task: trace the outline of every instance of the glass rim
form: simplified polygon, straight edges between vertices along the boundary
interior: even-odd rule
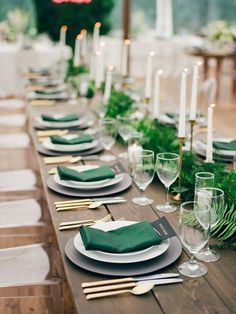
[[[160,159],[164,160],[168,159],[169,160],[175,160],[180,158],[180,156],[178,154],[169,152],[165,152],[163,153],[159,153],[156,155],[156,159]],[[161,157],[161,155],[166,155],[164,154],[168,154],[173,156],[173,158]]]
[[[135,152],[135,155],[138,155],[139,157],[144,156],[152,156],[153,155],[154,157],[154,151],[145,149],[143,149],[143,150],[139,152],[140,151]]]
[[[218,188],[212,187],[205,187],[203,188],[198,188],[196,191],[197,194],[199,190],[200,191],[207,190],[217,191],[217,194],[219,191],[219,194],[215,195],[213,193],[212,198],[220,197],[218,196],[224,196],[224,194],[225,194],[223,190]]]
[[[133,137],[135,137],[140,138],[144,136],[145,135],[141,132],[136,131],[132,132],[131,131],[130,138],[129,139]]]
[[[200,178],[200,175],[203,175],[203,177],[206,178],[215,178],[215,174],[210,172],[208,172],[204,171],[206,172],[202,171],[204,172],[199,172],[195,173],[195,177]],[[204,176],[205,174],[206,176],[205,177]],[[208,177],[207,176],[208,175]]]
[[[180,211],[181,209],[184,210],[189,210],[186,208],[184,208],[184,206],[189,204],[193,204],[193,209],[192,207],[193,212],[195,208],[194,205],[196,205],[199,203],[196,201],[185,201],[187,202],[183,202],[180,206]],[[207,204],[206,203],[207,208],[208,209],[206,210],[210,212],[211,208],[211,206]]]

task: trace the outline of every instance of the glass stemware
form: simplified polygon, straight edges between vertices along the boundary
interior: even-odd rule
[[[160,180],[164,185],[167,190],[167,199],[166,204],[160,204],[156,206],[156,209],[163,212],[171,212],[176,211],[177,207],[170,204],[169,201],[169,189],[171,185],[177,178],[179,174],[180,159],[178,154],[173,153],[159,153],[161,154],[157,154],[156,161],[156,168],[157,174]]]
[[[219,221],[224,209],[224,191],[220,189],[212,187],[207,187],[205,188],[201,188],[196,191],[195,196],[195,200],[198,204],[199,206],[204,207],[205,205],[206,204],[210,206],[210,227],[213,228]],[[198,259],[205,262],[214,262],[218,260],[219,260],[220,256],[214,251],[210,250],[209,246],[209,243],[196,255],[197,259]]]
[[[189,277],[201,277],[207,273],[207,267],[204,265],[196,261],[195,256],[198,251],[206,244],[209,238],[210,222],[210,207],[205,202],[204,208],[199,206],[198,202],[186,202],[180,205],[179,228],[179,235],[180,239],[183,244],[189,251],[191,255],[190,261],[185,262],[181,264],[178,268],[179,272],[183,275]],[[193,224],[189,222],[193,219],[197,221]]]
[[[100,140],[105,150],[110,151],[111,147],[114,145],[117,131],[116,122],[116,120],[112,118],[105,118],[100,120]],[[111,155],[102,155],[100,159],[107,162],[115,160],[116,158],[115,156],[110,154]]]
[[[117,116],[118,132],[125,144],[127,144],[128,141],[130,136],[134,130],[131,124],[132,124],[132,120],[130,116],[121,116],[119,115]],[[129,156],[127,151],[120,154],[119,155],[120,158],[128,159]]]
[[[145,196],[145,191],[147,187],[152,181],[154,177],[154,152],[149,150],[143,150],[140,152],[138,152],[132,155],[132,161],[133,177],[134,181],[139,188],[141,192],[141,197],[136,197],[132,199],[133,204],[144,205],[149,205],[153,203],[153,200]]]
[[[202,188],[209,187],[214,187],[214,181],[215,175],[213,173],[207,172],[199,172],[195,174],[195,193],[198,189]]]

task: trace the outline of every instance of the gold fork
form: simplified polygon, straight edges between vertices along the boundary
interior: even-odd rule
[[[46,165],[58,163],[74,163],[78,162],[82,159],[81,156],[77,156],[75,157],[68,155],[70,156],[63,156],[51,157],[47,157],[43,158],[44,162]],[[56,172],[54,167],[54,172],[53,174],[57,173]]]
[[[100,219],[96,220],[87,220],[87,222],[86,224],[86,220],[82,221],[78,221],[62,222],[59,227],[59,231],[67,230],[72,229],[78,228],[82,226],[82,225],[89,226],[90,226],[98,222],[105,222],[109,220],[112,216],[113,215],[109,214],[104,217]]]

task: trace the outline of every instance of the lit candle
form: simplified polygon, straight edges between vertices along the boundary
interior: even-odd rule
[[[93,51],[95,54],[98,48],[99,50],[99,46],[100,30],[101,24],[100,22],[96,22],[94,26],[93,37]]]
[[[126,77],[128,74],[128,53],[129,47],[131,43],[130,39],[125,39],[123,43],[122,51],[121,68],[121,73],[123,77]]]
[[[103,99],[104,104],[106,104],[108,101],[110,97],[111,92],[112,80],[112,72],[114,68],[114,66],[113,65],[109,65],[107,70],[106,77],[105,87]]]
[[[83,60],[86,60],[87,52],[87,31],[86,29],[82,29],[80,33],[81,34],[83,38],[82,37],[81,48],[81,56]]]
[[[60,39],[59,43],[61,47],[64,47],[66,44],[66,37],[67,27],[68,26],[64,25],[62,27],[61,25],[60,32]]]
[[[183,138],[185,138],[186,134],[185,135],[186,129],[186,92],[187,74],[187,69],[184,69],[182,73],[181,80],[180,100],[179,115],[179,120],[178,133],[178,137]]]
[[[196,116],[197,100],[197,89],[199,73],[199,69],[200,63],[196,63],[194,66],[193,74],[192,85],[191,101],[190,108],[190,116],[189,120],[194,121],[196,120]]]
[[[163,72],[162,70],[158,70],[155,75],[154,88],[153,106],[153,118],[159,118],[160,112],[160,76],[161,76]]]
[[[78,67],[80,65],[81,61],[80,55],[81,47],[82,35],[80,34],[78,35],[77,36],[75,41],[75,45],[74,56],[73,63],[74,67]]]
[[[97,89],[101,87],[101,51],[96,51],[95,56],[95,86]]]
[[[151,93],[152,77],[152,70],[153,56],[155,55],[154,52],[150,52],[147,59],[147,63],[146,76],[145,93],[145,97],[146,99],[150,99],[151,97]]]
[[[211,104],[209,108],[208,109],[207,129],[207,145],[206,158],[206,162],[210,162],[209,163],[213,161],[213,109],[215,106],[215,104]]]

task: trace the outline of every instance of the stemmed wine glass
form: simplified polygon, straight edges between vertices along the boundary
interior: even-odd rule
[[[130,116],[122,116],[118,115],[117,118],[117,122],[118,132],[121,137],[126,144],[127,144],[128,140],[129,140],[130,136],[134,130],[131,124],[132,124],[132,120]],[[120,153],[119,156],[121,158],[128,159],[128,152],[126,151],[127,152]]]
[[[180,160],[179,155],[174,153],[170,153],[166,152],[168,153],[161,153],[157,154],[156,161],[156,168],[157,174],[161,182],[163,183],[167,190],[167,200],[166,204],[160,204],[155,207],[160,211],[165,212],[172,212],[176,210],[177,208],[169,203],[169,189],[171,185],[177,178],[179,174]]]
[[[206,188],[201,188],[196,191],[195,194],[195,200],[198,204],[199,207],[201,207],[205,208],[205,204],[206,204],[211,207],[210,208],[210,228],[213,228],[219,221],[222,216],[224,208],[224,191],[220,189],[212,187],[204,187]],[[219,260],[220,256],[214,251],[210,250],[209,246],[209,243],[196,255],[197,259],[198,259],[205,262],[214,262],[218,260]]]
[[[111,147],[114,145],[117,131],[116,122],[116,120],[112,118],[105,118],[100,120],[100,139],[101,143],[105,149],[105,150],[110,151]],[[115,156],[110,154],[111,155],[105,155],[101,156],[101,160],[107,162],[115,160],[116,158]]]
[[[205,246],[209,238],[210,222],[210,206],[205,203],[204,207],[200,207],[198,203],[193,201],[184,203],[180,205],[179,228],[179,235],[180,239],[183,244],[189,251],[191,255],[190,261],[185,262],[181,264],[178,268],[179,272],[183,275],[189,277],[201,277],[207,273],[207,267],[204,265],[196,261],[195,256],[198,251]],[[191,223],[192,219],[196,219],[196,223],[193,224]]]
[[[132,163],[133,177],[134,181],[139,188],[141,192],[141,197],[136,197],[132,199],[133,204],[144,205],[149,205],[153,203],[153,200],[145,196],[145,191],[147,187],[152,181],[154,177],[154,152],[150,150],[143,150],[132,155]]]

